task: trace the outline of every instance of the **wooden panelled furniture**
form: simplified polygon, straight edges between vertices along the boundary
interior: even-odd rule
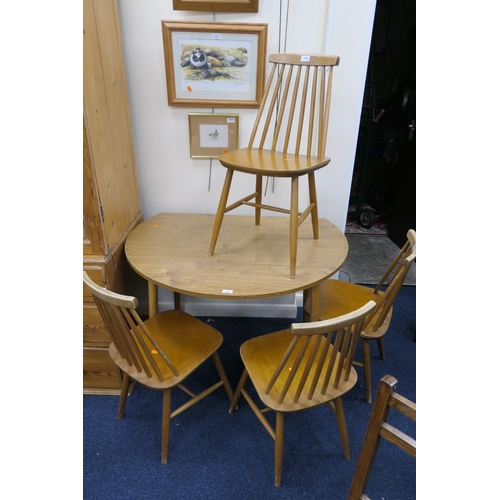
[[[143,218],[140,207],[129,107],[118,12],[116,0],[84,0],[83,5],[83,194],[83,268],[95,282],[117,292],[126,292],[127,273],[133,274],[128,265],[124,253],[124,245],[127,235]],[[108,353],[109,336],[90,293],[83,289],[83,380],[84,392],[118,394],[121,387],[118,372]]]
[[[415,458],[416,458],[416,440],[404,432],[390,424],[387,421],[391,408],[412,420],[416,423],[416,404],[395,392],[397,387],[397,380],[392,376],[386,375],[380,381],[361,449],[348,495],[348,500],[370,500],[368,496],[364,494],[381,439],[385,439]]]
[[[233,393],[217,352],[224,338],[216,329],[184,312],[173,310],[164,311],[143,322],[136,311],[139,301],[134,297],[117,294],[95,284],[84,271],[83,282],[89,287],[112,341],[109,347],[110,358],[119,368],[123,376],[123,380],[118,411],[118,419],[122,418],[128,394],[131,378],[152,389],[163,391],[162,436],[162,464],[167,462],[171,419],[189,408],[223,385],[230,400]],[[197,395],[184,386],[184,380],[210,358],[214,361],[220,380]],[[179,387],[189,395],[190,399],[175,410],[171,412],[171,403],[172,389]]]
[[[270,54],[269,60],[272,69],[247,147],[221,155],[218,160],[227,170],[213,228],[208,254],[213,256],[225,213],[244,205],[255,207],[255,224],[260,225],[261,209],[290,214],[290,225],[288,241],[283,241],[283,245],[289,245],[290,258],[290,277],[294,279],[296,270],[298,227],[311,213],[312,231],[315,239],[319,238],[318,215],[318,206],[315,181],[315,171],[329,164],[330,158],[325,157],[333,77],[333,67],[339,65],[340,57],[331,55],[295,54]],[[291,199],[289,209],[262,204],[263,176],[291,178]],[[234,171],[253,175],[255,179],[255,192],[233,203],[227,204]],[[299,177],[307,175],[309,188],[309,205],[303,212],[299,212]]]
[[[336,413],[345,458],[350,460],[350,454],[347,431],[341,396],[348,392],[357,383],[357,375],[352,363],[355,348],[366,317],[375,308],[375,303],[372,299],[359,309],[343,316],[324,321],[291,324],[290,329],[280,331],[250,339],[241,346],[240,353],[245,368],[235,392],[230,408],[230,414],[235,408],[242,394],[261,423],[275,442],[275,487],[281,485],[284,438],[284,414],[309,409],[325,403]],[[261,410],[244,388],[249,377],[260,399],[266,408]],[[274,429],[263,414],[270,410],[276,412],[276,425]],[[297,473],[301,465],[297,464]]]
[[[408,230],[407,235],[407,240],[375,288],[355,284],[338,280],[330,280],[322,282],[319,287],[320,298],[319,311],[319,318],[324,320],[346,313],[359,307],[368,300],[373,300],[377,303],[377,307],[367,319],[361,335],[363,351],[363,362],[354,361],[355,366],[363,366],[366,398],[367,402],[372,402],[370,351],[370,341],[376,340],[381,358],[385,360],[385,352],[382,338],[388,330],[391,321],[394,302],[416,257],[416,234],[415,230]],[[306,315],[310,305],[304,303],[304,310]],[[382,288],[387,281],[387,288],[382,292]]]

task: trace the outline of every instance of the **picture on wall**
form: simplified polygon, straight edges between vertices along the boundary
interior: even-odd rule
[[[258,12],[258,8],[259,0],[223,0],[219,1],[207,0],[173,0],[173,10],[205,11],[222,12]]]
[[[224,153],[238,149],[239,123],[239,117],[237,114],[197,113],[188,113],[189,123],[190,151],[191,158],[217,158]]]
[[[162,21],[162,27],[168,101],[170,106],[232,107],[257,108],[261,101],[263,93],[266,62],[267,24],[226,23]]]

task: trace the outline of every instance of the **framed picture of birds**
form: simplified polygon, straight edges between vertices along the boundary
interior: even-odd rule
[[[234,0],[230,1],[226,0],[222,1],[204,0],[173,0],[173,10],[200,11],[227,12],[258,12],[259,0]]]
[[[168,102],[169,106],[258,108],[263,97],[266,62],[267,38],[267,24],[206,22],[162,21],[162,27],[166,81]]]

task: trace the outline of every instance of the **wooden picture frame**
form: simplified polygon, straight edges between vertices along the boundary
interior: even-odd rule
[[[267,24],[231,23],[209,22],[162,21],[162,28],[168,104],[172,106],[258,108],[263,97],[266,62],[267,38]]]
[[[191,158],[217,158],[224,153],[238,149],[239,137],[239,114],[209,113],[188,113],[189,125],[190,153]]]
[[[221,0],[217,1],[207,0],[200,0],[196,1],[190,0],[173,0],[173,10],[198,11],[229,12],[258,12],[258,8],[259,0]]]

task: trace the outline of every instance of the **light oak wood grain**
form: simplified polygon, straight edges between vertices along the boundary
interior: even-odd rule
[[[324,320],[345,314],[359,307],[368,300],[374,300],[377,305],[374,311],[367,319],[361,334],[363,349],[363,363],[356,362],[356,366],[363,366],[364,374],[366,397],[367,402],[372,402],[370,341],[376,340],[378,346],[381,359],[385,360],[385,352],[383,342],[383,337],[386,333],[391,322],[394,302],[416,257],[416,230],[410,229],[407,233],[407,241],[388,268],[375,288],[338,280],[330,280],[319,285],[319,317]],[[308,307],[307,300],[304,304],[305,314],[307,317]],[[389,280],[387,287],[382,291],[383,284],[387,282]]]
[[[105,324],[112,341],[109,347],[109,355],[105,349],[106,359],[115,363],[123,377],[117,418],[122,418],[132,380],[163,393],[162,434],[162,464],[167,462],[171,418],[180,414],[222,386],[231,401],[233,393],[217,351],[223,340],[221,333],[206,323],[195,318],[184,312],[171,310],[163,312],[143,322],[135,310],[138,304],[136,297],[123,295],[108,290],[93,282],[87,273],[83,272],[83,280],[92,295]],[[184,386],[184,381],[210,357],[213,361],[220,379],[197,395]],[[189,400],[172,411],[171,404],[171,390],[178,387],[191,396]]]
[[[131,124],[117,0],[84,0],[83,5],[83,267],[96,282],[114,291],[123,292],[128,289],[128,277],[132,272],[127,264],[124,254],[124,242],[130,230],[143,220],[140,205]],[[119,394],[120,382],[116,366],[110,365],[106,346],[110,342],[103,322],[98,320],[98,314],[94,301],[88,292],[84,292],[84,313],[83,336],[84,357],[83,370],[84,393],[112,393]],[[104,351],[91,349],[103,346]]]
[[[241,396],[243,396],[261,423],[275,441],[275,486],[279,487],[281,483],[284,442],[284,414],[306,410],[326,403],[336,414],[345,459],[351,458],[346,424],[341,397],[351,390],[357,380],[357,375],[352,363],[355,349],[365,319],[373,310],[376,304],[372,299],[360,308],[347,314],[329,320],[304,323],[294,323],[287,329],[256,337],[245,342],[240,349],[244,370],[234,394],[229,412],[233,413]],[[249,378],[260,400],[267,407],[261,410],[244,387]],[[263,414],[270,410],[276,413],[275,429]]]
[[[416,422],[416,404],[396,392],[398,382],[392,375],[385,375],[380,381],[374,402],[354,474],[348,495],[348,500],[371,500],[364,492],[366,489],[381,439],[387,440],[415,458],[416,458],[416,440],[410,436],[400,428],[395,427],[387,422],[391,408],[408,418]],[[385,467],[391,467],[387,463]]]
[[[222,154],[218,159],[227,171],[218,206],[208,253],[214,254],[225,214],[244,204],[255,208],[255,225],[261,225],[261,210],[290,214],[288,242],[290,277],[295,278],[298,250],[297,244],[299,227],[310,215],[313,237],[318,240],[320,233],[318,223],[319,214],[315,180],[315,171],[328,165],[331,161],[325,155],[332,94],[333,68],[339,64],[340,57],[332,55],[280,53],[268,56],[272,67],[265,89],[263,98],[246,148]],[[262,204],[262,177],[290,177],[290,207],[280,207]],[[228,202],[234,171],[253,175],[252,187],[256,191],[234,202]],[[309,194],[309,205],[299,212],[299,177],[307,177]]]
[[[214,215],[161,213],[143,222],[132,231],[125,244],[126,256],[132,268],[154,286],[158,286],[183,294],[208,298],[225,299],[258,299],[278,296],[312,288],[333,275],[342,265],[347,257],[348,243],[340,229],[326,219],[319,219],[322,237],[316,240],[307,228],[299,229],[297,270],[295,279],[290,279],[288,242],[289,221],[287,217],[264,217],[265,221],[259,226],[255,226],[253,216],[227,216],[219,237],[218,252],[211,257],[206,253],[214,221]]]

